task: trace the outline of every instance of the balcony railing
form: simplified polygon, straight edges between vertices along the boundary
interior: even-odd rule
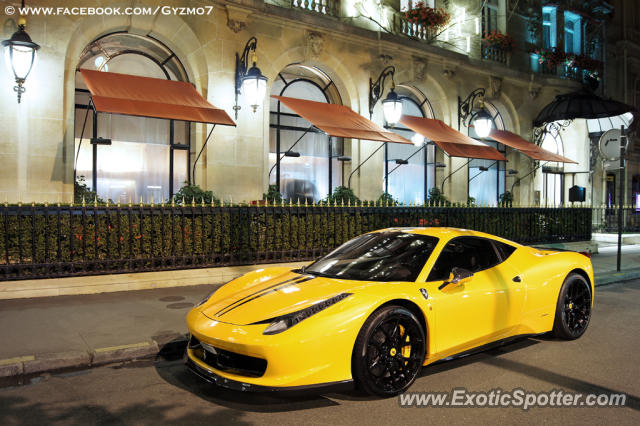
[[[338,16],[339,4],[339,0],[291,0],[291,7],[297,9],[303,9],[307,11],[332,16]]]
[[[587,208],[518,208],[397,206],[393,207],[304,206],[298,205],[263,206],[210,206],[198,205],[176,206],[33,206],[0,206],[0,281],[7,280],[150,271],[311,260],[322,255],[355,236],[381,228],[404,226],[452,226],[483,231],[527,244],[591,240],[592,210]]]
[[[430,41],[434,39],[436,35],[433,29],[422,25],[410,22],[406,19],[403,12],[397,12],[392,15],[392,26],[391,31],[396,34],[401,34],[413,38],[425,41]]]
[[[482,59],[497,62],[508,66],[510,54],[511,53],[499,47],[482,45]]]

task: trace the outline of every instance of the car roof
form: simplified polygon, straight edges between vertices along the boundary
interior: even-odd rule
[[[391,227],[375,231],[376,232],[400,232],[432,236],[444,240],[449,240],[452,238],[462,236],[470,236],[487,238],[506,243],[515,246],[521,246],[517,243],[494,235],[468,229],[449,227]]]

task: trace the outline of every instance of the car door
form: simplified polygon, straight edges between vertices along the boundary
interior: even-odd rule
[[[524,299],[524,290],[517,270],[505,259],[514,249],[499,247],[492,240],[478,237],[457,237],[449,241],[442,250],[427,279],[430,285],[436,317],[435,332],[436,351],[447,356],[461,352],[508,336],[519,325]],[[473,272],[473,276],[464,283],[443,285],[448,279],[451,271],[454,267],[462,268]]]

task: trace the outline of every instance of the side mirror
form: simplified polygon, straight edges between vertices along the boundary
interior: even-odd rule
[[[470,271],[463,268],[454,267],[451,272],[448,280],[439,286],[440,291],[445,287],[450,284],[461,284],[470,280],[470,279],[474,274]]]

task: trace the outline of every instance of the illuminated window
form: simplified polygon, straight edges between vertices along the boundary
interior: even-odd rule
[[[564,11],[565,47],[565,52],[568,53],[580,54],[582,49],[581,48],[581,20],[579,15],[569,11]]]
[[[76,176],[84,176],[89,188],[93,187],[94,159],[96,164],[96,188],[98,197],[124,203],[131,201],[158,202],[169,199],[189,178],[189,168],[190,124],[182,121],[169,120],[102,113],[97,114],[97,136],[112,140],[111,145],[98,145],[94,147],[90,142],[93,132],[93,112],[89,108],[89,93],[81,75],[77,71],[75,98],[75,146],[74,153],[77,157]],[[78,67],[88,69],[172,80],[187,81],[186,71],[176,56],[164,45],[153,38],[125,33],[116,33],[99,38],[86,47],[81,56]]]
[[[499,195],[505,191],[505,165],[503,161],[488,160],[482,159],[473,159],[469,162],[468,169],[468,196],[474,198],[476,203],[480,205],[497,205],[499,199]],[[493,118],[492,128],[504,130],[504,123],[501,115],[495,106],[487,101],[483,102],[485,108]],[[497,149],[504,155],[506,155],[506,150],[504,146],[490,139],[484,139],[482,142]],[[480,139],[476,134],[473,126],[468,127],[468,135],[473,138]],[[471,117],[470,123],[473,123],[475,115]]]
[[[388,143],[386,149],[386,157],[389,174],[388,191],[394,199],[406,204],[420,204],[425,202],[429,189],[435,186],[435,146],[432,142],[425,140],[422,147],[406,144]],[[405,86],[397,86],[396,91],[401,97],[403,104],[403,115],[434,118],[433,110],[427,98],[415,89]],[[415,133],[398,122],[393,128],[386,128],[411,140]],[[395,164],[396,159],[407,160],[409,164],[403,165]],[[384,179],[385,171],[383,166],[383,181],[382,192],[384,192],[386,184]]]
[[[270,184],[277,184],[277,170],[275,166],[278,155],[282,158],[280,162],[280,190],[284,198],[302,202],[306,199],[310,203],[326,198],[329,193],[329,174],[331,174],[331,189],[343,184],[343,162],[338,159],[344,152],[343,139],[331,137],[312,126],[310,122],[300,116],[276,99],[270,98],[270,149],[269,156]],[[337,89],[330,78],[318,68],[295,64],[286,67],[273,83],[271,94],[320,102],[342,104]],[[300,154],[295,157],[281,156],[291,148],[290,153]]]
[[[557,8],[554,6],[544,6],[542,9],[542,31],[543,47],[546,49],[550,49],[556,47],[557,39],[556,20],[557,22]]]
[[[499,0],[488,0],[485,2],[485,6],[482,10],[483,22],[483,33],[485,34],[494,31],[500,30],[499,25]]]
[[[564,184],[563,163],[548,162],[542,169],[542,196],[541,205],[548,207],[556,207],[561,205],[564,200]],[[564,155],[563,145],[561,135],[547,132],[540,147],[555,154]]]

